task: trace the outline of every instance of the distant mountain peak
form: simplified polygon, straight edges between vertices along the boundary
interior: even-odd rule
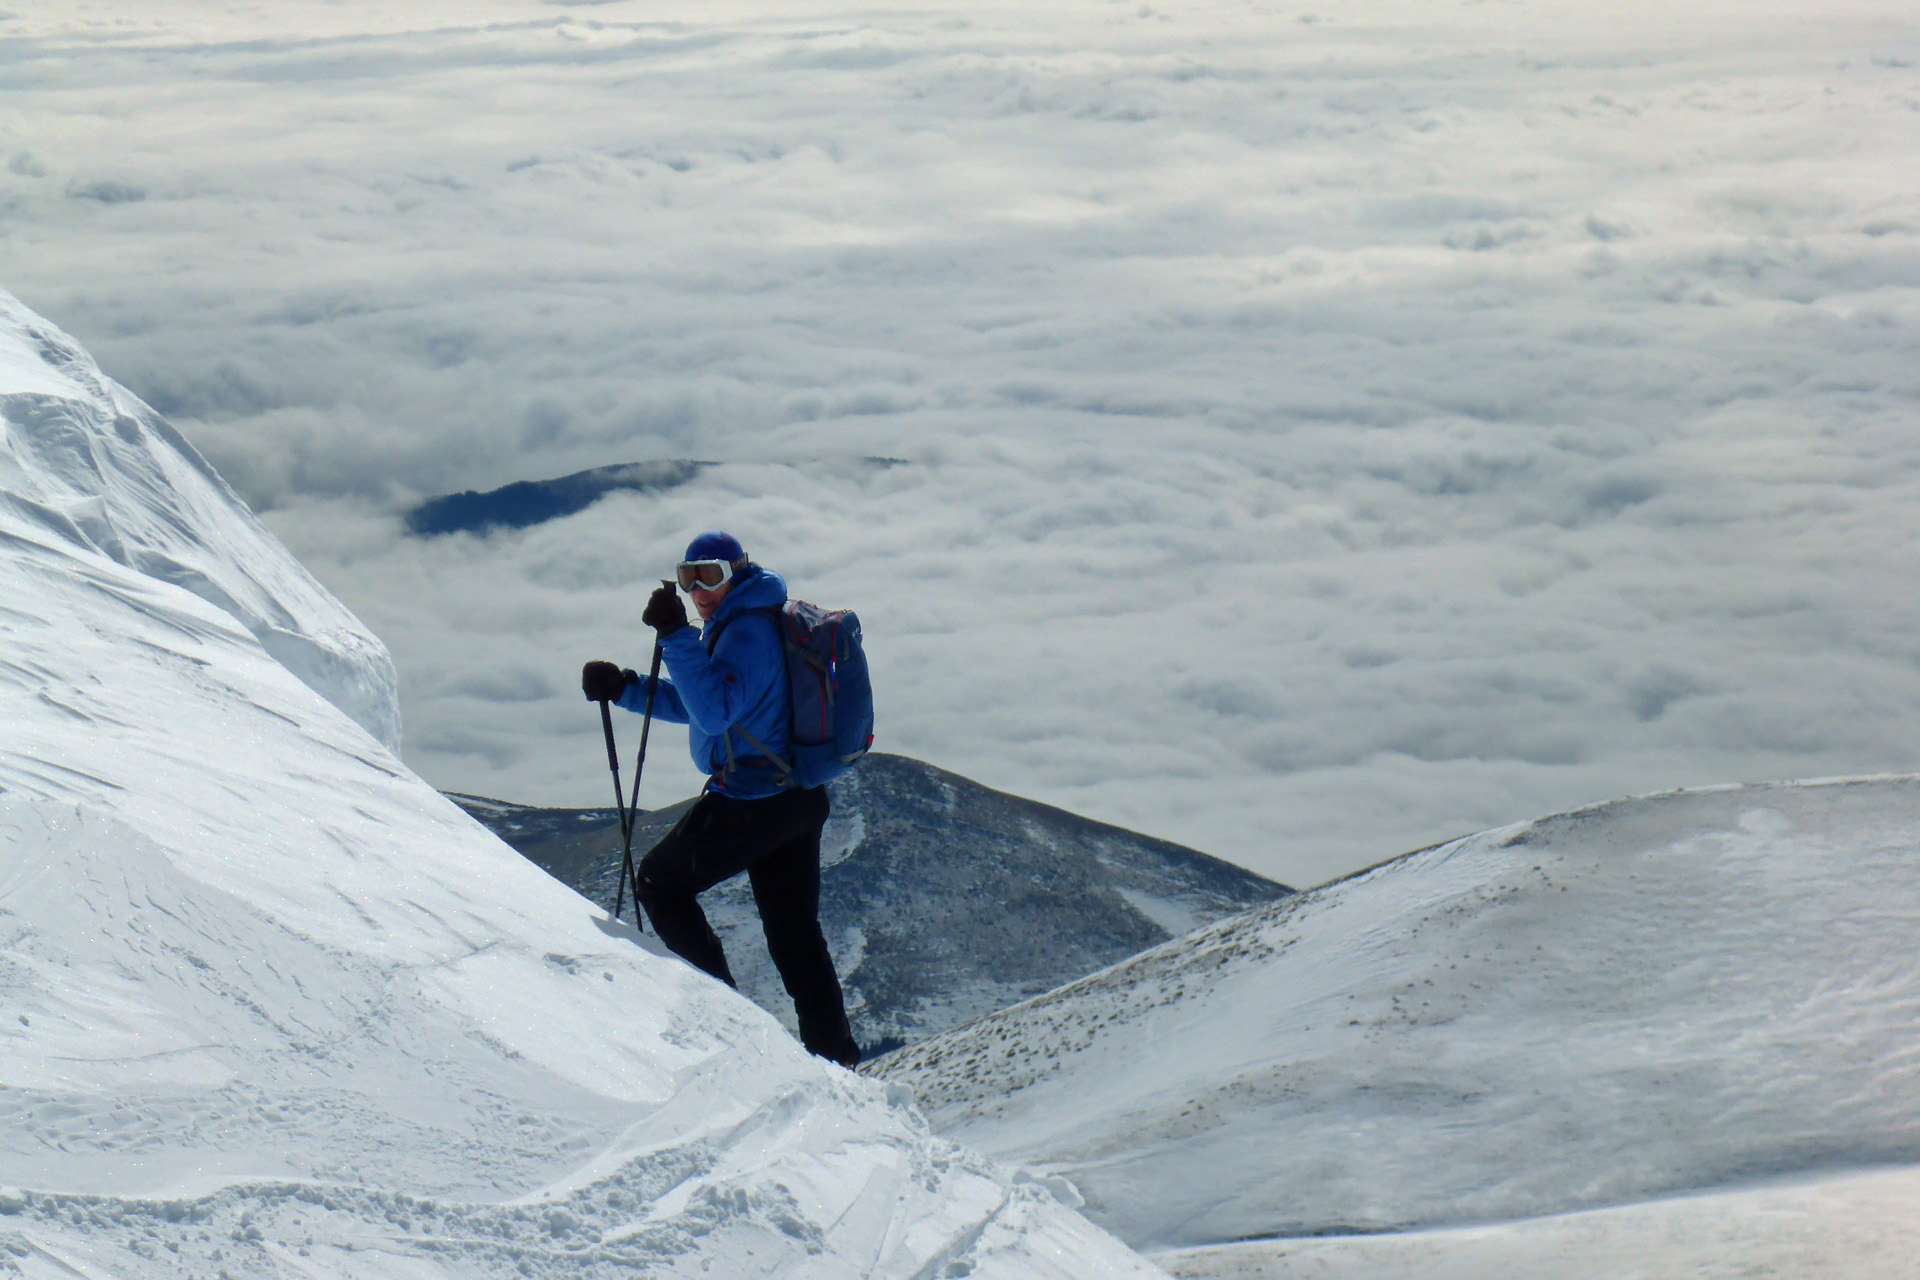
[[[661,494],[692,481],[703,471],[722,464],[714,461],[673,459],[608,465],[549,479],[516,481],[489,491],[467,491],[424,499],[404,514],[408,531],[421,538],[461,532],[478,533],[527,528],[582,512],[609,494],[621,492]],[[885,470],[909,464],[904,458],[867,456],[837,463],[869,469]]]
[[[665,492],[688,482],[713,462],[680,459],[619,464],[589,469],[552,479],[514,482],[486,492],[468,491],[426,499],[406,513],[406,524],[411,533],[424,537],[463,532],[483,533],[496,529],[520,529],[578,513],[611,493],[625,491],[647,493]]]

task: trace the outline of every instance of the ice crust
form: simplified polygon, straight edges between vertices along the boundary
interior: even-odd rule
[[[318,589],[157,417],[115,391],[57,330],[8,301],[0,373],[7,436],[0,508],[0,1074],[0,1273],[99,1277],[569,1277],[627,1276],[1122,1277],[1160,1274],[1035,1181],[935,1137],[898,1091],[809,1058],[770,1016],[653,946],[515,854],[408,771],[368,727],[288,672],[285,651],[333,655],[333,675],[365,675],[363,713],[392,692],[379,643]]]

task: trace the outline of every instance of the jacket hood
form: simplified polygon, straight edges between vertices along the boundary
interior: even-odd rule
[[[750,567],[746,574],[734,580],[734,584],[716,611],[713,621],[723,620],[739,612],[767,608],[776,608],[784,605],[788,597],[786,584],[778,574],[755,565]]]

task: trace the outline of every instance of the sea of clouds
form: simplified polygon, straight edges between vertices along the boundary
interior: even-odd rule
[[[1920,52],[1920,9],[1892,0],[1689,6],[1633,0],[829,5],[826,0],[207,4],[8,0],[0,17],[0,282],[86,343],[107,370],[173,418],[311,568],[391,645],[401,673],[409,762],[438,786],[543,804],[604,803],[599,723],[576,689],[588,656],[645,666],[644,595],[699,529],[727,527],[807,598],[860,610],[876,667],[882,747],[1308,884],[1445,836],[1619,794],[1733,780],[1920,768]],[[719,462],[668,495],[616,494],[580,515],[522,532],[413,539],[398,514],[422,496],[659,457]],[[657,740],[644,802],[665,803],[698,785],[675,732]]]

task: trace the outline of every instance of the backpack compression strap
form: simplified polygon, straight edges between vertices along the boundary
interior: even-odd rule
[[[736,758],[730,735],[736,731],[743,735],[766,758],[780,770],[780,786],[784,788],[796,785],[793,767],[774,752],[756,736],[738,724],[729,726],[723,737],[727,752],[729,774],[736,766]]]

